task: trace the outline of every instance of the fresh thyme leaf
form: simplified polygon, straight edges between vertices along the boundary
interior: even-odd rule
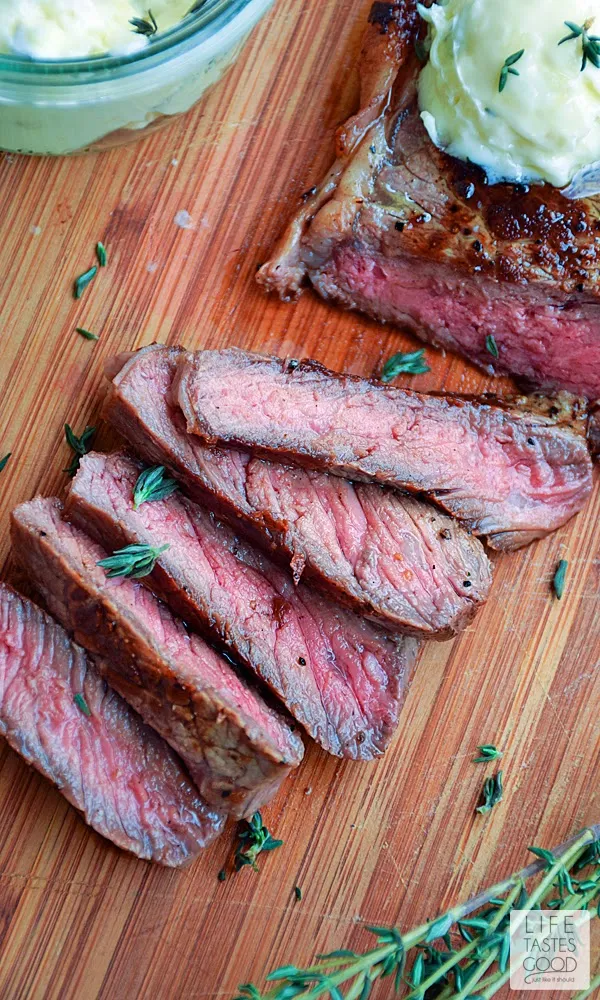
[[[553,578],[552,585],[555,595],[558,600],[562,598],[564,591],[566,577],[566,573],[568,566],[568,560],[562,559],[558,564]]]
[[[503,795],[502,770],[495,775],[487,779],[484,784],[483,793],[483,803],[477,807],[476,811],[481,814],[485,814],[491,811],[493,807],[502,801]]]
[[[162,466],[156,466],[145,470],[141,473],[135,485],[133,494],[134,508],[138,509],[143,503],[165,499],[178,489],[178,485],[176,481],[166,476],[166,469]]]
[[[129,20],[129,24],[131,25],[134,32],[145,36],[150,37],[156,34],[158,30],[157,23],[151,10],[147,10],[147,18],[138,18],[136,17]]]
[[[3,470],[6,466],[12,454],[13,453],[7,453],[0,461],[0,472],[4,471]]]
[[[64,471],[73,477],[79,468],[80,458],[89,452],[91,443],[97,428],[90,426],[86,426],[81,436],[77,437],[69,425],[65,424],[64,428],[66,441],[69,446],[74,452],[74,456],[72,462]]]
[[[381,376],[381,381],[385,382],[389,382],[402,373],[411,374],[422,374],[431,371],[430,367],[425,363],[424,358],[425,350],[421,349],[413,352],[399,352],[393,355],[384,365]]]
[[[302,891],[300,887],[295,885],[294,892],[296,900],[301,901],[302,899]]]
[[[99,336],[84,328],[76,327],[76,332],[89,341],[99,341]]]
[[[578,25],[570,21],[563,22],[569,28],[570,33],[559,41],[558,46],[575,39],[581,38],[582,50],[582,54],[581,71],[584,71],[589,60],[595,68],[600,68],[600,36],[589,35],[589,30],[591,27],[594,19],[590,18],[582,25]]]
[[[498,89],[500,93],[505,89],[508,79],[509,74],[516,76],[520,75],[519,71],[514,68],[514,64],[518,62],[523,55],[525,50],[521,49],[506,58],[501,70],[499,80]]]
[[[217,875],[218,880],[222,882],[226,880],[227,876],[226,871],[223,869],[219,871],[218,876]]]
[[[154,547],[147,544],[133,544],[116,551],[110,556],[97,562],[97,565],[106,570],[108,578],[121,577],[130,577],[134,579],[138,579],[148,576],[153,570],[160,555],[170,547],[168,543],[158,547]]]
[[[96,253],[100,267],[105,267],[107,264],[107,253],[103,243],[99,241],[96,245]]]
[[[243,866],[251,866],[254,870],[258,871],[256,860],[261,852],[274,850],[282,845],[284,841],[274,839],[264,825],[260,812],[255,812],[251,819],[245,822],[245,826],[239,834],[239,843],[236,849],[234,861],[235,870],[239,871]]]
[[[77,692],[74,697],[74,702],[81,712],[90,718],[92,714],[83,695]]]
[[[99,268],[94,265],[87,271],[82,274],[75,280],[74,289],[74,295],[75,299],[79,299],[85,290],[95,277]]]
[[[485,345],[487,350],[496,360],[499,356],[499,352],[497,344],[495,339],[493,335],[490,334],[486,336]]]
[[[484,745],[480,745],[476,748],[480,751],[480,756],[473,759],[474,763],[486,762],[495,760],[503,756],[503,752],[499,751],[493,744],[486,744]]]

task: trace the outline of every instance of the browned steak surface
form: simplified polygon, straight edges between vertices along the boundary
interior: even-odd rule
[[[111,545],[169,543],[150,578],[154,588],[184,619],[216,640],[238,660],[250,668],[276,692],[300,723],[331,753],[366,760],[380,754],[394,732],[417,646],[412,638],[394,641],[371,625],[300,584],[296,587],[288,574],[214,518],[210,512],[178,495],[133,507],[132,496],[142,466],[124,456],[91,454],[84,458],[68,499],[67,515]]]
[[[563,388],[593,398],[600,397],[600,213],[597,199],[572,201],[550,186],[488,185],[482,172],[439,151],[431,142],[421,122],[414,89],[419,68],[414,45],[421,27],[412,0],[374,4],[363,45],[361,110],[338,133],[338,160],[319,189],[302,207],[267,264],[260,271],[258,280],[287,299],[297,293],[306,279],[326,298],[409,329],[424,339],[463,354],[490,372],[512,374],[530,385],[545,389]],[[495,350],[489,352],[489,334],[495,339]]]
[[[104,677],[180,754],[204,798],[237,816],[248,815],[271,798],[290,769],[297,766],[303,754],[303,744],[284,719],[264,702],[211,647],[187,629],[150,591],[136,580],[121,577],[109,579],[97,563],[108,554],[85,534],[61,519],[61,506],[58,500],[38,498],[17,508],[12,514],[11,531],[16,555],[62,625],[90,652],[102,658],[99,665]]]
[[[164,465],[182,482],[191,497],[218,510],[233,524],[293,568],[295,579],[306,579],[329,595],[389,629],[431,638],[446,638],[466,626],[489,593],[492,569],[480,542],[449,517],[418,500],[372,484],[355,484],[336,476],[257,458],[246,450],[208,446],[197,437],[187,434],[181,412],[170,404],[169,394],[181,348],[146,348],[130,358],[113,380],[105,410],[109,419],[149,462]]]
[[[168,744],[136,714],[122,698],[108,687],[92,661],[45,612],[0,582],[0,731],[12,748],[56,786],[90,826],[118,846],[148,860],[175,867],[187,864],[218,835],[224,824],[224,814],[205,805],[181,763]]]
[[[499,549],[514,549],[557,528],[582,508],[592,488],[592,469],[579,402],[570,398],[553,402],[536,398],[511,406],[466,397],[421,394],[348,375],[338,375],[309,360],[301,363],[229,349],[181,355],[173,391],[186,418],[188,430],[208,441],[239,445],[355,479],[375,481],[427,497]]]

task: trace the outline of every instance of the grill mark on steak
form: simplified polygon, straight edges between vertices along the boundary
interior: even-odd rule
[[[466,397],[422,394],[349,375],[338,375],[311,361],[304,361],[290,374],[285,360],[230,349],[181,355],[172,391],[184,413],[188,431],[210,441],[237,445],[357,480],[373,481],[425,496],[499,549],[513,549],[558,528],[582,508],[592,489],[592,468],[583,430],[580,400],[534,401],[529,411],[523,401],[514,406]]]
[[[109,579],[97,562],[107,554],[85,534],[62,520],[59,500],[38,498],[15,509],[11,519],[11,531],[15,552],[52,611],[77,641],[101,660],[99,665],[104,677],[181,756],[204,798],[237,816],[249,815],[271,798],[286,775],[302,759],[303,747],[300,738],[290,730],[287,722],[238,677],[231,667],[196,635],[188,633],[181,622],[139,582],[126,578]]]
[[[170,547],[161,556],[148,582],[184,619],[216,640],[238,660],[258,674],[284,701],[300,723],[331,753],[368,760],[382,752],[394,730],[416,648],[414,640],[392,641],[374,627],[292,581],[288,575],[197,504],[179,495],[142,505],[137,511],[132,506],[133,489],[143,466],[123,455],[90,454],[83,459],[67,500],[67,516],[109,545],[169,543]]]
[[[4,584],[0,583],[0,732],[15,751],[53,783],[98,833],[139,857],[177,868],[190,862],[222,831],[225,815],[208,807],[198,794],[177,756],[155,731],[144,724],[139,716],[105,683],[93,662],[46,613]],[[74,699],[82,696],[91,715],[85,715]]]
[[[212,448],[187,433],[181,412],[169,404],[168,397],[180,348],[145,347],[123,364],[123,358],[111,364],[112,383],[103,414],[148,462],[165,465],[183,483],[190,497],[213,508],[266,550],[290,566],[297,581],[304,576],[325,593],[392,630],[435,638],[446,638],[465,627],[486,598],[491,584],[491,568],[480,542],[467,534],[456,522],[419,501],[373,485],[355,485],[333,476],[261,460],[237,449]],[[390,544],[385,529],[393,532],[394,544]],[[473,586],[466,588],[462,584],[467,577]]]
[[[256,280],[285,299],[296,296],[307,279],[324,298],[407,328],[423,339],[466,356],[489,373],[512,374],[528,385],[548,390],[562,388],[594,398],[600,397],[600,218],[598,198],[572,201],[550,185],[489,185],[481,169],[448,156],[433,145],[421,121],[416,100],[416,82],[419,70],[413,46],[422,28],[411,0],[401,0],[385,18],[385,35],[374,7],[361,53],[361,109],[338,131],[337,161],[322,185],[299,211],[274,250],[273,258],[260,269]],[[500,354],[496,360],[486,349],[486,335],[493,334]]]

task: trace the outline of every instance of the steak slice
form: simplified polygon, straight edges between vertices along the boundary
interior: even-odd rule
[[[0,582],[0,731],[12,748],[54,784],[97,832],[138,857],[175,867],[187,864],[222,831],[225,815],[208,807],[198,794],[177,756],[159,735],[143,723],[140,717],[108,686],[84,651],[72,642],[60,626],[42,610]]]
[[[299,722],[328,752],[357,759],[370,759],[382,752],[395,728],[416,651],[414,639],[393,641],[373,626],[300,585],[295,587],[290,576],[257,550],[241,540],[203,508],[176,494],[162,501],[146,502],[135,511],[132,502],[135,484],[143,467],[123,456],[92,454],[84,457],[68,498],[67,515],[110,545],[169,543],[150,579],[152,586],[185,620],[217,640],[233,656],[250,668],[276,692]]]
[[[137,352],[114,378],[104,414],[145,458],[166,467],[183,482],[190,497],[219,510],[231,523],[292,567],[296,580],[306,577],[324,592],[389,629],[431,638],[447,638],[466,626],[489,593],[492,569],[481,544],[452,519],[416,499],[370,484],[355,485],[338,477],[262,460],[245,451],[211,447],[186,432],[181,412],[170,405],[168,395],[181,349],[153,347]]]
[[[274,251],[273,258],[259,270],[258,281],[287,300],[297,295],[306,280],[326,299],[411,330],[422,339],[466,356],[489,373],[510,374],[542,390],[564,389],[593,398],[600,397],[600,303],[598,199],[572,200],[550,185],[487,184],[483,172],[438,150],[428,137],[417,108],[416,83],[420,67],[415,54],[415,42],[422,31],[414,0],[373,3],[361,56],[361,109],[337,134],[337,161],[319,188],[303,204]],[[498,356],[489,352],[485,339],[493,334]]]
[[[370,480],[426,496],[477,534],[487,536],[493,548],[515,549],[559,527],[582,508],[592,489],[592,466],[583,429],[580,400],[525,400],[513,406],[466,397],[421,394],[348,375],[338,375],[311,361],[300,363],[230,349],[181,355],[172,391],[185,416],[188,430],[207,441],[238,445],[358,480]]]
[[[102,658],[99,666],[104,677],[180,754],[204,798],[237,816],[249,815],[271,798],[288,772],[300,762],[303,752],[302,742],[278,713],[268,707],[254,690],[245,684],[225,661],[197,636],[189,633],[178,619],[141,584],[128,578],[109,579],[97,563],[107,553],[81,531],[62,520],[59,500],[38,498],[19,507],[12,513],[11,530],[16,555],[60,622],[91,653]]]

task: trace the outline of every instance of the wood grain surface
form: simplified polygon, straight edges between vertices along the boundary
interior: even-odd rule
[[[305,762],[265,814],[269,827],[286,845],[262,861],[260,875],[246,870],[219,883],[216,873],[231,861],[233,828],[185,873],[164,870],[128,857],[87,829],[61,796],[2,744],[0,748],[0,997],[122,1000],[230,997],[238,983],[261,978],[275,963],[308,961],[319,950],[370,943],[362,921],[411,926],[525,863],[528,843],[550,847],[600,816],[597,774],[600,727],[600,625],[598,613],[600,495],[597,489],[586,511],[559,533],[515,555],[498,557],[492,598],[474,626],[456,641],[424,647],[394,745],[384,759],[372,765],[336,761],[311,745]],[[352,108],[357,96],[355,61],[369,0],[278,0],[229,76],[197,109],[146,140],[103,154],[52,160],[0,155],[0,453],[14,452],[0,479],[0,562],[5,577],[15,579],[9,551],[8,511],[37,492],[61,491],[69,458],[62,427],[68,421],[78,432],[98,419],[104,360],[112,354],[155,341],[201,347],[236,345],[283,354],[313,356],[333,367],[370,375],[393,350],[416,345],[407,335],[328,307],[308,292],[295,307],[267,299],[252,279],[301,193],[319,178],[332,157],[334,128]],[[458,359],[427,349],[432,372],[409,381],[418,389],[484,390],[492,384]],[[471,763],[476,744],[493,741],[504,750],[505,798],[487,818],[474,814],[484,779],[493,769]],[[97,239],[106,245],[110,262],[79,302],[72,300],[72,279],[92,264]],[[566,592],[561,602],[551,598],[550,581],[559,558],[569,559]],[[101,335],[94,345],[74,333],[79,324]],[[191,216],[188,229],[173,221],[183,209]],[[377,997],[391,996],[392,988],[382,983]],[[97,442],[112,444],[104,428]]]

